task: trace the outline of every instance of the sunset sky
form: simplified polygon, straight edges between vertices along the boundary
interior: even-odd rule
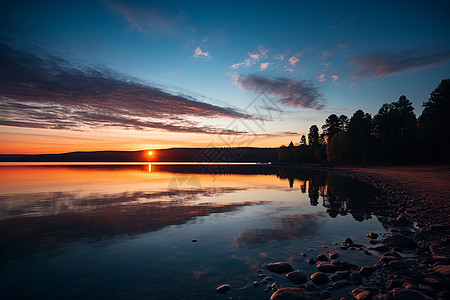
[[[299,141],[312,124],[322,126],[327,116],[333,113],[351,116],[358,108],[375,115],[383,103],[396,101],[402,94],[412,101],[418,116],[422,110],[421,105],[444,78],[450,78],[449,1],[96,1],[15,1],[0,3],[0,154],[58,153],[76,151],[153,149],[175,147],[245,146],[272,147]]]

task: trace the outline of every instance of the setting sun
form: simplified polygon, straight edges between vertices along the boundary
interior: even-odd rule
[[[148,151],[148,155],[151,156],[153,155],[152,151]]]

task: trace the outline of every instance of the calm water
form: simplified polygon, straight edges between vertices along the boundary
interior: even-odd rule
[[[342,251],[338,247],[347,236],[356,242],[367,244],[366,234],[371,230],[382,234],[385,230],[373,215],[377,208],[375,191],[359,182],[315,172],[258,165],[214,166],[174,165],[125,165],[102,165],[0,166],[0,298],[89,299],[115,298],[130,299],[268,299],[272,293],[264,291],[264,285],[254,288],[252,282],[260,279],[256,270],[268,261],[288,261],[297,269],[312,273],[316,268],[306,263],[300,253],[306,252],[308,257],[338,249],[341,259],[360,264],[372,264],[378,260],[376,255],[368,256],[359,251]],[[214,289],[225,282],[233,288],[224,295],[217,295]],[[292,286],[282,275],[270,274],[282,286]]]

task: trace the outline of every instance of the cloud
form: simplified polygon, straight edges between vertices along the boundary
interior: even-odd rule
[[[357,56],[350,59],[348,63],[357,67],[354,77],[359,78],[365,78],[382,77],[413,70],[416,70],[428,68],[446,63],[450,58],[450,51],[427,53],[424,50],[414,49],[397,52],[388,52]]]
[[[248,58],[246,59],[242,62],[233,64],[232,66],[231,64],[231,68],[237,69],[238,68],[243,65],[247,67],[252,65],[256,63],[255,62]]]
[[[253,53],[254,52],[248,52],[249,57],[244,60],[244,61],[237,63],[234,64],[230,66],[231,68],[236,69],[240,67],[240,66],[249,67],[254,65],[262,58],[268,58],[267,54],[269,50],[264,48],[261,44],[258,48],[257,52]],[[263,68],[261,63],[260,68],[263,70],[268,67]]]
[[[244,90],[257,93],[266,93],[272,96],[280,98],[277,101],[285,106],[307,108],[321,110],[325,105],[325,100],[317,88],[311,82],[300,80],[296,81],[288,78],[282,77],[271,79],[255,75],[241,76],[236,77],[236,83]]]
[[[320,74],[322,75],[318,75],[316,78],[318,81],[323,82],[326,80],[325,77],[327,75],[323,74]]]
[[[260,52],[261,56],[267,58],[267,54],[269,51],[269,49],[266,49],[263,45],[259,45],[258,49]]]
[[[292,66],[295,66],[299,61],[299,59],[297,57],[293,56],[289,58],[289,61]]]
[[[332,81],[337,81],[339,78],[340,77],[336,75],[332,75],[331,78],[334,80]]]
[[[269,65],[269,62],[265,62],[267,63],[261,63],[260,65],[260,69],[263,70],[267,69]]]
[[[210,58],[211,58],[211,57],[207,51],[202,51],[200,47],[197,47],[195,50],[195,51],[193,56],[195,57],[199,57],[204,56]]]
[[[275,54],[274,59],[277,60],[283,61],[285,59],[285,55],[283,54],[278,54],[280,55],[276,55]]]
[[[147,85],[127,76],[106,69],[82,67],[75,68],[62,58],[43,55],[36,55],[22,50],[20,51],[0,43],[0,107],[0,124],[10,126],[81,130],[86,127],[96,128],[101,127],[110,127],[130,129],[160,129],[176,132],[195,132],[211,134],[221,133],[230,134],[238,133],[231,130],[223,131],[217,127],[203,125],[191,120],[191,117],[253,119],[253,117],[229,107],[223,107],[199,101],[188,95],[175,94],[157,87]]]
[[[186,23],[187,19],[181,12],[174,14],[169,12],[169,8],[158,7],[155,3],[133,3],[129,1],[109,0],[102,1],[105,5],[105,6],[122,17],[127,22],[130,29],[149,34],[158,33],[173,35],[178,35],[183,33],[183,28],[188,28],[188,26],[182,22]]]

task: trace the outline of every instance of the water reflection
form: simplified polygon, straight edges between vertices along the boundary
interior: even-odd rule
[[[370,219],[372,215],[377,213],[382,200],[377,197],[377,193],[374,188],[364,183],[340,176],[336,176],[322,172],[308,170],[289,168],[279,170],[278,177],[283,180],[287,180],[291,189],[298,182],[301,193],[307,193],[312,206],[317,206],[321,197],[322,206],[326,208],[326,211],[330,217],[335,218],[339,215],[344,216],[350,213],[355,220],[362,221],[366,219]]]
[[[221,202],[226,194],[241,192],[256,188],[262,190],[284,190],[273,179],[274,174],[282,181],[287,181],[290,188],[298,187],[299,195],[307,195],[311,206],[318,206],[320,201],[329,216],[333,218],[350,214],[357,221],[368,219],[376,212],[376,202],[380,200],[375,198],[371,188],[358,182],[321,172],[291,168],[276,168],[272,166],[228,166],[225,177],[213,178],[214,184],[208,183],[211,174],[203,174],[200,166],[153,165],[149,162],[147,171],[145,165],[51,166],[19,167],[0,167],[3,186],[0,201],[0,254],[4,257],[10,255],[12,246],[17,251],[24,248],[31,249],[38,245],[51,246],[55,244],[86,238],[97,238],[118,235],[135,235],[158,230],[171,225],[183,224],[200,216],[235,211],[247,206],[264,204],[269,200],[243,199]],[[252,228],[242,231],[235,239],[235,245],[263,243],[272,240],[299,239],[318,230],[324,216],[322,211],[316,213],[289,215],[272,219],[272,226],[268,228]],[[153,177],[140,177],[140,172],[145,173]],[[252,177],[242,177],[243,173]]]
[[[367,219],[376,212],[375,199],[368,187],[350,180],[319,172],[270,166],[244,165],[230,166],[223,172],[209,172],[200,166],[141,164],[128,165],[0,167],[0,281],[4,286],[6,298],[37,298],[45,294],[48,299],[110,298],[159,299],[211,299],[217,297],[215,288],[225,281],[234,287],[226,296],[235,298],[264,299],[270,295],[261,289],[246,289],[245,285],[259,279],[255,270],[268,261],[288,260],[296,268],[313,268],[298,254],[319,244],[342,240],[351,232],[363,236],[369,231],[375,231],[372,220],[354,227],[356,221]],[[367,256],[356,251],[350,251],[355,255]]]
[[[235,237],[234,244],[238,246],[245,244],[246,245],[251,245],[264,243],[270,241],[296,240],[300,240],[306,236],[313,235],[319,230],[326,215],[322,212],[314,212],[316,213],[291,215],[275,218],[273,226],[269,228],[253,229],[248,229],[241,232],[238,237]]]

